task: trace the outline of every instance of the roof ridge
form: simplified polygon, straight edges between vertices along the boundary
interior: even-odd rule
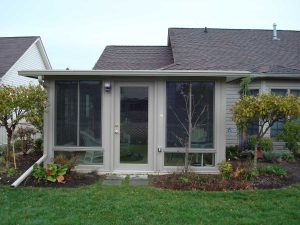
[[[207,29],[220,30],[229,30],[227,31],[234,30],[241,30],[246,31],[244,30],[253,31],[271,31],[274,29],[261,29],[245,28],[220,28],[206,27]],[[187,28],[189,27],[172,27],[168,28],[168,30],[175,29],[191,29],[195,30],[200,29],[198,30],[202,29],[205,29],[205,27],[198,27],[198,28],[196,27],[192,28],[194,27]],[[300,30],[289,30],[277,29],[277,31],[281,31],[296,32],[300,32]]]
[[[0,37],[1,38],[40,38],[40,36],[9,36],[7,37]]]
[[[106,45],[106,47],[169,47],[171,46],[163,45]]]

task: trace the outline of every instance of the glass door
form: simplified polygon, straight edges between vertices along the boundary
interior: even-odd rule
[[[148,113],[151,111],[150,96],[150,91],[151,87],[149,84],[139,83],[125,83],[123,82],[116,86],[116,109],[114,133],[115,133],[116,169],[137,170],[148,170],[152,156],[149,151],[150,142],[149,133],[150,133],[149,120],[152,115]]]

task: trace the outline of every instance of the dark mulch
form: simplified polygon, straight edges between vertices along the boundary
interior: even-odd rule
[[[240,181],[235,179],[227,180],[223,179],[218,175],[199,175],[192,173],[186,175],[174,173],[174,174],[161,175],[152,177],[151,181],[151,185],[155,187],[166,189],[182,190],[185,191],[190,190],[213,191],[241,190],[246,190],[251,188],[250,182],[246,181]]]
[[[92,184],[97,182],[101,179],[99,175],[93,173],[89,174],[85,174],[77,173],[72,171],[65,174],[65,183],[54,183],[47,181],[38,181],[32,176],[28,176],[21,184],[21,186],[25,186],[46,187],[78,187]],[[0,174],[0,184],[6,185],[10,185],[31,166],[42,156],[42,152],[32,152],[26,155],[18,155],[17,160],[17,170],[14,176],[7,176],[7,173]]]
[[[16,173],[12,176],[7,176],[7,174],[6,173],[0,174],[0,184],[9,185],[11,184],[22,174],[31,166],[42,156],[42,152],[40,151],[34,151],[30,153],[25,155],[18,155],[16,159],[17,168]]]
[[[295,162],[285,162],[285,161],[278,163],[287,171],[288,175],[285,177],[281,177],[269,174],[261,175],[254,180],[248,181],[232,178],[228,180],[222,179],[222,177],[218,175],[199,175],[191,173],[187,175],[179,174],[170,174],[157,176],[153,176],[151,180],[151,185],[155,187],[166,189],[183,190],[192,190],[215,191],[227,191],[236,190],[259,189],[272,189],[285,187],[295,183],[300,183],[300,159]],[[235,168],[239,165],[248,166],[252,165],[248,162],[242,161],[244,162],[233,162],[233,168]]]
[[[22,184],[22,186],[26,186],[43,187],[53,187],[57,188],[64,187],[79,187],[93,184],[100,181],[100,176],[94,173],[85,174],[81,173],[77,173],[73,171],[69,171],[64,177],[65,177],[65,182],[63,183],[52,182],[46,181],[39,181],[32,176],[27,177]]]

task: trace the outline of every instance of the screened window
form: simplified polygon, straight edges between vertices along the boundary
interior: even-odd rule
[[[214,100],[214,82],[195,81],[191,82],[187,81],[168,81],[167,84],[167,128],[166,126],[167,147],[184,147],[188,137],[188,116],[189,112],[188,105],[190,90],[189,86],[191,85],[192,105],[192,119],[193,131],[191,135],[191,148],[212,148],[213,146]]]
[[[56,116],[55,139],[55,144],[58,146],[101,146],[101,81],[56,81]]]
[[[283,127],[285,123],[285,120],[282,119],[277,122],[275,122],[271,128],[271,137],[276,138],[276,137],[280,131],[281,132],[283,129]],[[271,93],[276,95],[277,96],[285,96],[287,93],[287,89],[271,89]]]

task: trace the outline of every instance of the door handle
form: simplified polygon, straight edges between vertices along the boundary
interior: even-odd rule
[[[116,134],[120,133],[119,132],[118,126],[119,127],[117,123],[114,127],[114,133]]]

